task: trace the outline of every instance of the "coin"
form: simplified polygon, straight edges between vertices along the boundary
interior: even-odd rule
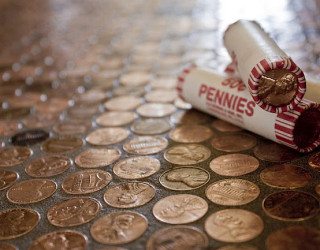
[[[171,116],[171,122],[175,124],[181,124],[185,125],[190,124],[202,124],[207,123],[211,119],[209,115],[193,109],[190,110],[177,112]]]
[[[102,114],[96,118],[96,123],[101,126],[111,127],[116,126],[122,126],[130,123],[133,122],[136,117],[136,115],[134,112],[130,112],[122,111],[123,112],[117,111],[111,111]]]
[[[26,234],[33,230],[36,226],[40,220],[40,216],[39,213],[32,209],[26,208],[14,208],[0,211],[0,240],[6,240],[16,238]]]
[[[141,119],[136,121],[132,124],[131,129],[134,133],[142,135],[152,135],[161,134],[167,132],[171,127],[170,123],[165,119],[159,118],[150,118],[146,119]]]
[[[47,114],[40,113],[36,113],[36,114],[25,117],[22,121],[22,122],[25,126],[26,127],[32,129],[39,128],[43,128],[50,127],[58,120],[58,116],[55,114],[45,113]]]
[[[145,117],[156,118],[164,117],[170,115],[176,111],[176,110],[175,106],[171,104],[161,103],[149,103],[141,105],[137,110],[136,110],[138,114]]]
[[[255,156],[261,160],[272,162],[285,162],[290,161],[296,158],[297,157],[297,153],[291,149],[289,149],[289,148],[276,143],[270,142],[269,143],[265,143],[257,145],[254,149],[253,152]]]
[[[201,125],[183,125],[174,129],[169,133],[169,137],[173,140],[177,142],[186,143],[197,143],[202,142],[212,137],[214,134],[211,130],[211,129],[205,126]]]
[[[136,154],[143,155],[154,154],[159,152],[163,150],[167,147],[168,143],[167,139],[163,137],[159,136],[136,136],[127,142],[123,145],[123,149],[127,152],[131,154]]]
[[[247,245],[229,245],[222,247],[215,250],[258,250],[258,248],[253,246]]]
[[[238,132],[242,130],[241,128],[236,126],[232,124],[222,120],[216,119],[211,124],[212,127],[217,130],[221,132]]]
[[[66,109],[69,105],[69,100],[66,98],[54,97],[49,99],[45,102],[37,103],[35,106],[36,111],[40,113],[57,113],[61,112]]]
[[[254,157],[248,155],[242,154],[226,154],[228,155],[223,155],[218,157],[214,159],[210,162],[210,166],[211,170],[220,175],[227,176],[239,176],[247,174],[252,172],[256,170],[259,166],[259,161]]]
[[[126,179],[139,179],[148,177],[159,171],[160,167],[160,161],[157,159],[152,157],[144,156],[139,156],[135,157],[132,157],[124,159],[116,163],[113,167],[113,171],[118,177]]]
[[[135,71],[137,72],[132,72],[124,74],[120,77],[120,83],[124,85],[125,86],[137,86],[146,85],[151,80],[152,76],[152,75],[146,72],[141,71]]]
[[[174,104],[177,108],[182,109],[188,110],[192,108],[192,105],[191,104],[184,101],[180,98],[179,97],[175,99]]]
[[[250,135],[246,134],[227,134],[229,135],[225,135],[217,137],[212,139],[211,144],[215,149],[226,152],[237,152],[251,149],[255,146],[257,142],[256,138]]]
[[[0,244],[0,250],[17,250],[17,249],[14,245],[7,243],[3,242],[1,243]]]
[[[0,191],[6,189],[14,184],[18,178],[18,174],[16,172],[12,171],[4,170],[0,170]]]
[[[210,157],[211,153],[210,149],[202,145],[198,144],[179,144],[172,147],[165,151],[164,156],[165,159],[169,162],[173,164],[182,165],[190,165],[197,164],[206,160]]]
[[[88,104],[90,105],[99,103],[105,100],[106,98],[106,94],[103,92],[97,89],[91,89],[79,95],[75,98],[75,102],[78,103],[84,104]]]
[[[86,197],[78,198],[73,198],[57,203],[50,207],[47,213],[47,217],[49,222],[53,225],[60,227],[68,227],[80,225],[84,224],[92,220],[96,217],[100,210],[101,206],[99,202],[92,198]]]
[[[223,179],[225,180],[220,180],[209,185],[206,190],[205,193],[208,199],[215,203],[220,205],[235,206],[243,205],[251,202],[256,199],[260,195],[260,191],[259,187],[255,184],[247,180],[241,179]]]
[[[104,103],[105,108],[112,111],[127,111],[132,110],[136,108],[141,105],[142,101],[142,99],[138,97],[129,95],[122,95],[124,96],[115,97]]]
[[[151,81],[151,87],[155,89],[174,89],[176,86],[176,82],[177,82],[176,78],[172,77],[159,77],[161,78],[157,78]]]
[[[245,242],[255,238],[262,233],[264,226],[262,219],[257,215],[249,211],[244,210],[240,209],[224,209],[226,210],[221,210],[212,214],[206,219],[204,227],[206,232],[214,239],[219,241],[236,243],[239,242]]]
[[[194,250],[207,249],[209,242],[207,237],[202,231],[195,227],[187,226],[172,226],[168,227],[162,228],[153,233],[150,237],[146,245],[146,250],[158,250],[162,249],[171,250],[181,249],[190,250]]]
[[[54,231],[41,236],[35,239],[32,243],[29,248],[29,250],[34,250],[47,249],[47,246],[52,249],[70,249],[85,250],[86,248],[87,242],[86,238],[83,234],[76,231],[66,230],[62,231]]]
[[[30,111],[30,107],[20,107],[18,108],[0,109],[0,120],[14,120],[22,118],[30,114],[31,110]]]
[[[79,167],[84,168],[95,168],[100,167],[107,166],[113,163],[119,159],[121,155],[121,152],[117,149],[110,148],[92,149],[92,148],[84,151],[77,155],[75,159],[75,162]]]
[[[86,140],[89,143],[93,145],[97,145],[102,146],[110,145],[118,143],[126,139],[129,135],[129,131],[123,128],[120,128],[117,127],[113,128],[99,128],[93,131],[87,135]]]
[[[264,200],[262,206],[267,215],[273,218],[281,220],[291,221],[295,221],[304,220],[312,217],[318,214],[320,205],[318,199],[312,195],[308,193],[297,191],[285,190],[287,191],[282,191],[270,194]]]
[[[20,146],[24,146],[36,144],[41,142],[45,140],[49,137],[49,133],[41,129],[31,129],[33,130],[28,130],[20,132],[11,137],[11,142],[13,145]]]
[[[109,184],[112,179],[112,178],[111,174],[107,172],[102,170],[95,169],[93,170],[88,170],[78,171],[70,174],[66,177],[62,183],[62,188],[66,193],[71,194],[86,194],[95,192],[102,189],[103,188]]]
[[[96,105],[78,105],[71,108],[69,108],[67,112],[68,112],[69,116],[74,117],[72,118],[84,119],[92,116],[96,113],[98,112],[98,106]]]
[[[155,190],[153,186],[146,182],[125,182],[109,187],[106,191],[104,195],[104,201],[110,206],[118,208],[131,208],[141,206],[149,202],[155,195]]]
[[[46,141],[42,144],[42,150],[48,153],[64,153],[76,150],[82,146],[84,144],[83,143],[82,139],[75,137],[59,137],[57,138],[51,138]]]
[[[120,96],[124,95],[139,96],[137,97],[144,95],[145,91],[145,90],[144,86],[137,86],[139,87],[133,86],[120,86],[113,90],[114,97],[115,96]]]
[[[89,128],[90,126],[91,128],[91,124],[82,123],[70,121],[67,122],[59,123],[53,126],[53,131],[60,135],[60,136],[77,135],[81,135],[87,132]]]
[[[177,92],[174,90],[163,90],[159,89],[157,90],[153,90],[149,92],[144,96],[146,101],[148,102],[157,103],[172,103],[177,97]]]
[[[113,245],[129,243],[137,239],[142,236],[148,227],[148,220],[142,215],[138,213],[131,211],[120,211],[118,212],[113,212],[103,216],[94,222],[90,229],[90,232],[93,238],[98,242],[104,244],[113,244]]]
[[[31,155],[32,153],[31,149],[30,149],[26,147],[20,147],[16,146],[14,147],[4,148],[0,149],[0,159],[1,159],[0,163],[0,167],[10,167],[18,165],[22,163],[28,159]]]
[[[0,136],[10,136],[15,133],[20,129],[20,123],[16,121],[0,121]]]
[[[203,186],[204,185],[210,180],[210,174],[205,170],[200,168],[194,167],[183,167],[179,168],[175,168],[167,171],[162,174],[159,178],[160,183],[166,188],[170,189],[171,190],[183,191],[196,189]]]
[[[320,152],[318,152],[314,154],[309,158],[308,162],[309,166],[315,170],[320,171]]]
[[[320,196],[320,184],[318,184],[315,189],[316,193]]]
[[[165,223],[174,224],[181,224],[190,223],[198,220],[204,216],[208,210],[208,205],[206,201],[200,197],[195,195],[187,194],[180,194],[168,196],[160,200],[154,205],[153,210],[153,215],[160,221]]]

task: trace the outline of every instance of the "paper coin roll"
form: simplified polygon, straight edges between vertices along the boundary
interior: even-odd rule
[[[184,70],[178,78],[177,89],[180,97],[187,102],[191,103],[195,108],[224,120],[276,142],[286,145],[300,152],[309,152],[316,148],[320,143],[320,105],[304,99],[298,103],[294,110],[287,111],[280,113],[274,113],[268,112],[262,109],[252,100],[251,96],[243,82],[237,78],[227,77],[221,73],[219,74],[209,70],[198,68],[194,66]]]
[[[224,34],[224,44],[237,68],[239,74],[249,90],[253,99],[260,107],[269,112],[279,113],[293,109],[302,99],[306,90],[306,83],[304,75],[302,71],[285,52],[281,50],[275,42],[261,27],[256,21],[239,20],[228,27]]]

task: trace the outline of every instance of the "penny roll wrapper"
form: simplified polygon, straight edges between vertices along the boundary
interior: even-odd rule
[[[193,65],[183,71],[183,73],[178,77],[177,90],[180,97],[187,102],[191,103],[195,108],[250,131],[276,142],[292,148],[300,152],[309,152],[316,148],[320,143],[320,107],[317,103],[304,99],[292,110],[279,113],[273,113],[263,110],[253,101],[251,96],[241,79],[228,76],[205,69],[200,69]]]
[[[240,20],[228,26],[224,34],[224,44],[233,61],[241,78],[249,90],[255,103],[268,112],[281,113],[295,108],[302,99],[306,90],[306,83],[304,74],[301,70],[284,51],[281,50],[275,42],[261,27],[256,21]]]

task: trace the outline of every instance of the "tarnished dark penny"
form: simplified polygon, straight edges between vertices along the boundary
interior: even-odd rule
[[[80,225],[84,224],[94,219],[100,211],[101,207],[100,203],[96,200],[92,198],[86,197],[80,198],[72,198],[55,204],[48,210],[47,215],[48,221],[52,224],[59,227],[68,227]]]
[[[165,119],[159,118],[150,118],[146,119],[141,119],[136,121],[132,124],[131,129],[134,133],[142,135],[152,135],[161,134],[167,132],[171,127],[170,123]]]
[[[17,249],[14,245],[7,243],[3,242],[1,243],[0,244],[0,250],[17,250]]]
[[[257,141],[256,138],[250,135],[246,134],[227,134],[229,135],[220,136],[212,139],[211,144],[215,149],[226,152],[238,152],[248,150],[252,148],[256,145]]]
[[[112,212],[105,215],[94,222],[90,229],[91,236],[98,242],[104,244],[108,244],[115,245],[128,243],[133,241],[137,239],[142,236],[148,227],[148,220],[142,215],[138,213],[131,211],[120,211],[118,212]]]
[[[129,131],[123,128],[118,128],[114,127],[116,128],[101,128],[97,129],[87,135],[86,140],[87,142],[93,145],[104,146],[118,143],[126,139],[129,135]]]
[[[127,142],[123,145],[123,149],[127,152],[131,154],[148,155],[157,153],[163,150],[167,147],[168,143],[167,139],[163,137],[159,136],[138,136],[133,138]]]
[[[206,235],[202,231],[195,227],[187,226],[172,226],[168,227],[162,228],[153,233],[148,240],[146,247],[147,250],[159,250],[163,249],[170,250],[182,249],[187,250],[196,250],[205,249],[208,247],[209,241]]]
[[[30,114],[31,111],[29,107],[28,108],[22,107],[20,108],[14,108],[4,109],[0,109],[0,120],[14,120],[22,118]]]
[[[152,76],[152,75],[146,72],[140,71],[134,71],[136,72],[131,72],[124,74],[120,77],[120,83],[126,86],[138,86],[145,85],[151,80]]]
[[[176,110],[175,106],[171,104],[159,103],[148,103],[142,105],[136,110],[138,114],[144,117],[154,118],[158,118],[163,117],[170,115],[176,111]]]
[[[282,145],[276,143],[270,142],[269,143],[265,143],[257,145],[254,149],[253,151],[255,156],[261,160],[272,162],[285,162],[290,161],[298,157],[297,153],[291,149]]]
[[[83,144],[83,143],[82,139],[75,137],[59,137],[57,138],[51,138],[46,141],[42,144],[42,150],[48,153],[64,153],[76,150],[80,148]]]
[[[32,209],[26,208],[14,208],[0,211],[0,240],[4,240],[13,239],[19,237],[28,233],[34,229],[40,220],[40,217],[39,213]]]
[[[41,142],[49,138],[49,133],[41,129],[31,129],[33,130],[28,130],[20,132],[11,137],[11,142],[13,145],[20,146],[24,146],[36,144]]]
[[[294,191],[288,190],[286,191],[282,191],[270,194],[264,200],[262,206],[267,215],[273,218],[281,220],[290,221],[298,221],[307,219],[315,216],[318,214],[320,206],[318,199],[314,196],[308,193],[303,192],[299,191]]]
[[[142,101],[142,98],[134,96],[128,95],[124,95],[126,96],[121,96],[113,98],[108,101],[104,103],[105,108],[112,111],[128,111],[136,109],[137,107],[141,105]]]
[[[260,173],[260,177],[263,182],[268,185],[273,187],[282,188],[286,188],[290,189],[303,187],[313,180],[310,172],[300,167],[290,164],[282,164],[280,165],[276,165],[266,168]]]
[[[211,119],[209,115],[193,109],[190,110],[177,112],[176,113],[172,115],[170,119],[172,123],[177,124],[181,124],[185,125],[190,124],[202,124],[207,123]]]
[[[177,92],[174,90],[167,90],[160,89],[156,90],[153,90],[149,92],[145,95],[145,99],[147,102],[158,103],[172,103],[177,97]]]
[[[197,164],[206,160],[210,157],[211,153],[210,149],[202,145],[198,144],[179,144],[172,147],[165,151],[164,156],[165,159],[169,162],[173,164],[180,165],[190,165]]]
[[[0,167],[10,167],[18,165],[22,163],[28,159],[31,156],[32,152],[30,148],[24,147],[14,146],[16,147],[12,147],[4,148],[0,149]]]
[[[19,122],[15,121],[0,121],[0,136],[10,136],[15,133],[19,130],[21,126]]]
[[[26,180],[15,183],[7,192],[7,196],[8,200],[12,203],[19,204],[27,204],[39,202],[52,196],[57,189],[57,185],[54,181],[47,179],[28,179],[30,180]]]
[[[12,171],[4,170],[0,170],[0,191],[6,189],[14,184],[15,182],[18,178],[18,174],[16,172]]]
[[[92,148],[84,151],[77,155],[75,159],[75,162],[79,167],[84,168],[95,168],[100,167],[107,166],[113,163],[119,159],[121,155],[121,153],[118,149],[108,148],[92,149]]]
[[[173,140],[177,142],[186,143],[197,143],[202,142],[211,138],[214,134],[211,129],[205,126],[201,125],[183,125],[174,129],[169,133],[169,137]]]
[[[211,124],[212,127],[217,130],[221,132],[238,132],[242,130],[241,128],[234,125],[223,120],[215,119]]]
[[[112,179],[112,178],[111,174],[107,172],[102,170],[95,169],[93,170],[87,170],[79,171],[69,174],[64,180],[62,184],[62,188],[66,193],[71,194],[79,194],[77,195],[92,193],[102,189],[103,188],[107,185],[109,184]]]
[[[68,122],[59,123],[53,126],[53,131],[61,136],[80,135],[86,133],[91,125],[91,124],[75,122],[71,121],[66,121]]]
[[[209,236],[218,241],[237,243],[238,242],[245,242],[255,238],[262,233],[264,228],[264,224],[261,218],[256,214],[246,210],[238,209],[224,209],[226,210],[221,210],[212,214],[206,219],[204,227]]]
[[[85,236],[81,233],[76,231],[67,230],[63,231],[54,231],[39,237],[33,241],[29,248],[29,250],[38,250],[47,249],[46,245],[47,246],[49,246],[51,250],[52,249],[70,249],[85,250],[87,247],[87,241]]]
[[[71,166],[71,162],[70,159],[64,156],[56,155],[52,155],[54,156],[46,156],[39,158],[35,159],[28,164],[25,169],[26,173],[30,176],[35,177],[50,177],[58,175],[64,172]]]
[[[96,123],[101,126],[111,127],[116,126],[122,126],[130,123],[133,122],[136,117],[136,114],[133,112],[125,111],[119,112],[121,111],[111,111],[102,114],[96,118]]]
[[[247,180],[241,179],[227,179],[223,180],[220,180],[209,185],[206,190],[205,193],[208,199],[215,203],[220,205],[237,206],[246,204],[251,202],[256,199],[260,195],[260,191],[259,187],[255,184]]]
[[[141,206],[149,202],[153,198],[155,194],[155,190],[153,186],[146,182],[124,182],[126,183],[121,183],[117,185],[109,187],[106,191],[104,195],[104,201],[110,206],[118,208],[131,208]]]
[[[316,152],[318,153],[315,153],[309,158],[308,163],[311,168],[315,170],[320,171],[320,152]]]

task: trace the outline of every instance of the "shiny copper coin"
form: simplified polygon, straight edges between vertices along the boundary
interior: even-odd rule
[[[198,144],[179,144],[172,147],[165,151],[164,156],[165,159],[169,162],[173,164],[182,165],[190,165],[197,164],[206,160],[210,157],[211,153],[210,149],[202,145]]]
[[[92,220],[96,217],[100,210],[101,206],[99,202],[92,198],[86,197],[80,198],[72,198],[55,204],[48,210],[47,215],[48,221],[52,224],[59,227],[68,227],[80,225],[84,224]]]
[[[123,74],[120,78],[120,83],[126,86],[138,86],[145,85],[151,80],[152,76],[152,75],[146,72],[140,71],[142,72],[137,71],[136,72],[132,72],[125,74]]]
[[[203,124],[208,122],[211,118],[210,116],[197,110],[192,109],[190,110],[177,112],[171,116],[171,122],[175,124],[181,124],[185,125],[190,124]]]
[[[248,150],[252,148],[256,145],[257,141],[256,138],[250,135],[246,134],[230,134],[228,135],[220,136],[212,139],[211,144],[215,149],[226,152],[238,152]]]
[[[76,150],[82,146],[84,144],[83,143],[82,139],[75,137],[59,137],[57,138],[51,138],[46,141],[42,144],[42,150],[48,153],[64,153]]]
[[[160,167],[160,161],[157,159],[152,157],[144,156],[135,156],[137,157],[132,157],[124,159],[116,163],[113,167],[113,171],[118,177],[126,179],[139,179],[148,177],[159,171]]]
[[[36,226],[40,220],[40,216],[39,213],[32,209],[26,208],[14,208],[11,209],[0,211],[0,240],[6,240],[16,238],[26,234],[33,230]]]
[[[222,120],[216,119],[211,124],[212,127],[221,132],[238,132],[242,130],[241,128],[236,126],[232,124]]]
[[[107,112],[102,114],[96,118],[96,123],[101,126],[111,127],[116,126],[122,126],[130,123],[133,122],[136,117],[136,115],[134,112],[122,111],[124,112],[114,111],[110,111],[112,112]]]
[[[161,185],[168,189],[172,190],[183,191],[196,189],[203,186],[204,185],[210,180],[210,174],[205,170],[200,168],[192,167],[183,167],[179,168],[176,168],[169,170],[165,172],[159,177],[159,181]]]
[[[100,128],[90,132],[86,138],[87,142],[93,145],[103,146],[115,144],[120,142],[126,139],[129,135],[129,131],[123,128]]]
[[[169,137],[173,140],[177,142],[186,143],[197,143],[202,142],[212,137],[214,134],[211,130],[211,129],[205,126],[201,125],[183,125],[174,129],[169,133]]]
[[[127,96],[121,96],[113,98],[108,101],[104,103],[105,108],[112,111],[127,111],[135,109],[142,104],[142,99],[138,97],[129,95],[125,95]]]
[[[90,126],[91,128],[91,124],[89,125],[90,124],[75,122],[69,121],[67,122],[59,123],[53,126],[53,131],[61,136],[77,135],[81,135],[87,132],[89,128]]]
[[[159,221],[171,224],[181,224],[190,223],[198,220],[204,216],[208,210],[208,205],[206,201],[200,197],[195,195],[187,194],[180,194],[178,195],[174,195],[168,196],[160,200],[154,205],[153,210],[153,214]]]
[[[15,183],[18,178],[18,174],[16,172],[12,171],[4,170],[0,170],[0,191],[5,189],[11,186]]]
[[[206,249],[208,246],[209,242],[207,237],[202,231],[195,227],[187,226],[173,226],[169,227],[162,228],[153,233],[148,240],[146,247],[147,250],[159,250],[164,249],[168,250],[185,249],[183,250]]]
[[[316,153],[315,153],[309,158],[308,162],[309,166],[315,170],[320,171],[320,152]]]
[[[170,123],[165,119],[157,118],[150,118],[146,119],[141,119],[136,121],[132,124],[131,129],[134,133],[142,135],[152,135],[161,134],[167,132],[171,127]]]
[[[17,249],[14,245],[7,243],[3,242],[1,243],[0,244],[0,250],[17,250]]]
[[[90,232],[93,238],[98,242],[104,244],[113,244],[111,245],[123,244],[131,242],[137,239],[142,236],[148,227],[148,220],[142,215],[138,213],[131,211],[120,211],[110,213],[100,218],[94,222],[90,229]]]
[[[279,144],[271,142],[267,143],[265,143],[257,145],[254,149],[253,151],[255,156],[261,160],[272,162],[285,162],[290,161],[296,158],[297,158],[297,152],[296,152],[289,148]]]
[[[11,143],[16,146],[24,146],[36,144],[46,140],[48,137],[49,139],[49,133],[41,129],[32,129],[30,130],[26,130],[18,133],[11,137]]]
[[[104,195],[104,201],[110,206],[118,208],[131,208],[141,206],[149,202],[153,198],[155,194],[155,190],[153,186],[146,182],[124,182],[126,183],[121,183],[117,185],[109,187],[106,191]]]
[[[244,210],[240,209],[224,209],[226,210],[221,210],[212,214],[206,219],[204,227],[209,236],[218,241],[237,243],[238,242],[245,242],[255,238],[262,233],[264,226],[262,219],[257,215],[249,211]]]
[[[291,221],[295,221],[304,220],[315,216],[318,214],[320,206],[318,199],[311,194],[299,191],[292,191],[289,190],[285,191],[278,192],[268,195],[264,200],[262,206],[267,215],[273,218],[281,220]]]
[[[164,90],[158,89],[160,90],[153,90],[149,92],[144,96],[146,101],[148,102],[157,103],[172,103],[177,97],[177,92],[174,90]]]
[[[1,159],[0,163],[0,167],[10,167],[18,165],[22,163],[28,159],[31,155],[32,153],[31,149],[30,149],[26,147],[20,147],[16,146],[14,147],[4,148],[0,149],[0,159]]]
[[[137,109],[137,113],[140,115],[145,117],[156,118],[164,117],[170,115],[176,111],[176,110],[175,106],[171,104],[159,103],[148,103],[142,105]]]
[[[210,166],[211,170],[220,175],[227,176],[239,176],[247,174],[252,172],[256,170],[259,166],[259,161],[254,157],[248,155],[242,154],[228,154],[217,157],[210,162]]]
[[[76,156],[75,161],[75,162],[79,167],[84,168],[95,168],[100,167],[107,166],[113,163],[119,159],[121,155],[121,152],[117,149],[109,148],[103,148],[99,149],[88,149],[82,152],[78,155]]]
[[[206,190],[205,193],[208,199],[215,203],[220,205],[235,206],[243,205],[251,202],[256,199],[260,195],[260,191],[259,187],[255,184],[249,181],[241,179],[227,179],[223,180],[220,180],[209,185]]]
[[[136,154],[143,155],[154,154],[159,152],[163,150],[167,147],[168,143],[167,139],[163,137],[159,136],[137,136],[132,139],[123,145],[123,149],[127,152],[131,154]]]
[[[162,78],[153,79],[155,80],[151,81],[151,87],[154,89],[174,89],[176,86],[177,82],[176,78],[172,77],[160,77]]]
[[[109,184],[112,179],[112,178],[111,174],[107,172],[102,170],[95,169],[93,170],[87,170],[79,171],[69,174],[64,180],[62,184],[62,188],[66,193],[71,194],[86,194],[95,192],[102,189],[103,188],[107,185]]]
[[[19,130],[21,126],[19,122],[15,121],[0,121],[0,136],[10,136],[17,132]]]

